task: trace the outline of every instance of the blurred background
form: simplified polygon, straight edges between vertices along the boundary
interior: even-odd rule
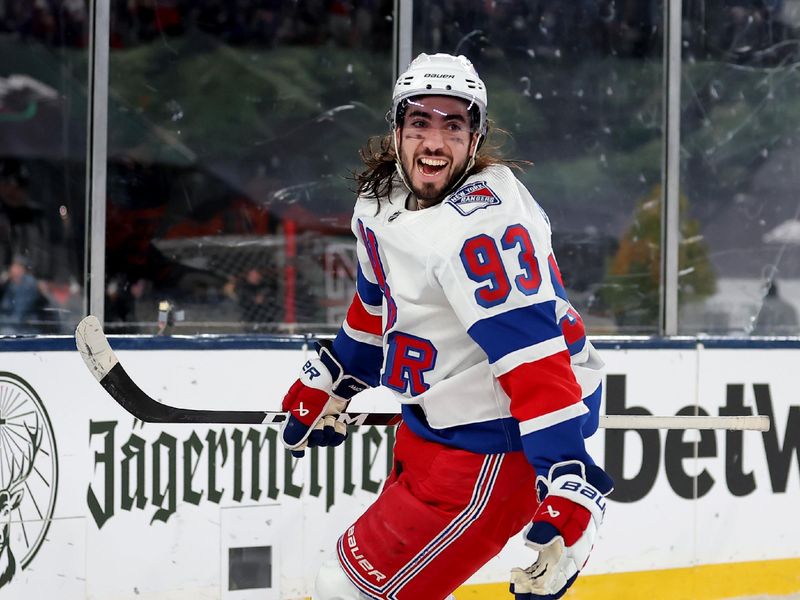
[[[102,269],[105,329],[112,333],[330,333],[338,329],[354,290],[355,243],[348,227],[354,199],[352,173],[361,167],[358,152],[370,136],[383,135],[394,78],[418,52],[447,52],[470,57],[488,87],[493,140],[507,157],[532,162],[519,176],[551,217],[556,254],[572,301],[594,335],[652,335],[795,336],[800,334],[800,72],[800,0],[683,0],[679,31],[668,27],[666,0],[192,0],[105,0],[105,21],[86,0],[0,0],[0,335],[71,334],[77,321],[91,309],[86,282]],[[680,38],[679,130],[666,132],[668,36]],[[104,223],[91,222],[90,183],[100,167],[105,168]],[[92,119],[97,68],[108,69],[106,121]],[[89,132],[107,126],[106,164],[90,164]],[[679,174],[671,190],[665,188],[665,158],[672,145],[678,145]],[[104,262],[88,264],[90,243],[105,231]],[[96,27],[108,27],[107,65],[92,39]],[[664,267],[664,239],[677,245],[677,273]],[[677,323],[664,325],[665,303],[677,306]],[[666,198],[677,205],[678,221],[668,224]]]

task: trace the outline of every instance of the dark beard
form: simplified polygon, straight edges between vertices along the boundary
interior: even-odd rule
[[[416,189],[412,187],[412,191],[420,202],[420,205],[424,207],[433,206],[442,202],[447,195],[451,192],[453,187],[463,178],[467,163],[465,160],[454,172],[440,192],[436,192],[436,187],[432,184],[424,184],[422,189]],[[411,179],[406,173],[406,175],[410,184]]]
[[[431,205],[439,203],[443,198],[443,194],[437,191],[435,186],[432,184],[425,184],[422,190],[416,189],[412,189],[418,200],[425,201],[426,205]],[[451,184],[449,180],[443,191],[448,190]]]

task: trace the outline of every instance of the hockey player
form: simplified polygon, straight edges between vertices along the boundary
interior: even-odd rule
[[[586,336],[582,320],[568,301],[553,252],[549,219],[505,163],[480,149],[487,133],[487,92],[471,63],[463,56],[421,54],[397,80],[392,99],[390,132],[377,150],[368,145],[362,153],[366,168],[358,178],[359,193],[352,222],[359,260],[357,290],[342,327],[333,343],[322,343],[282,402],[290,415],[280,435],[296,456],[307,446],[340,444],[347,432],[335,419],[355,394],[369,386],[386,385],[400,402],[403,421],[397,432],[394,467],[376,501],[338,539],[337,558],[321,568],[315,584],[315,600],[355,600],[359,599],[442,600],[502,549],[509,538],[524,528],[524,543],[539,553],[532,567],[512,571],[511,590],[516,599],[559,598],[576,579],[595,541],[613,482],[588,454],[583,441],[597,429],[602,362]]]

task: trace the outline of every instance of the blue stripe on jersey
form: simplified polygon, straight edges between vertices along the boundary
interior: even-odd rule
[[[586,337],[581,337],[576,341],[572,343],[567,343],[567,347],[571,356],[574,356],[580,352],[584,348],[586,341]]]
[[[559,323],[561,329],[570,354],[573,357],[584,349],[586,343],[586,339],[585,335],[575,336],[575,332],[572,328],[580,324],[579,332],[585,333],[585,329],[579,314],[569,305],[567,312],[562,318]]]
[[[356,283],[358,293],[362,301],[366,304],[377,307],[381,307],[383,295],[378,284],[368,281],[363,274],[360,264],[359,263],[357,271],[357,278]]]
[[[513,352],[561,336],[562,332],[556,322],[555,301],[548,301],[515,309],[477,321],[468,329],[468,334],[487,354],[490,364]]]
[[[401,410],[403,420],[410,430],[421,438],[448,446],[482,454],[506,453],[512,451],[518,451],[522,449],[518,421],[511,417],[441,429],[432,428],[428,423],[421,408],[417,405],[403,404]]]
[[[340,330],[333,342],[334,353],[348,374],[356,377],[373,387],[379,386],[380,372],[383,361],[383,353],[381,347],[368,344],[354,340],[345,333],[344,328]]]
[[[586,465],[595,464],[586,450],[582,428],[587,415],[582,415],[541,430],[537,430],[522,437],[522,446],[528,460],[534,467],[538,475],[547,475],[553,464],[567,460],[579,460]]]
[[[596,432],[599,426],[600,407],[602,395],[602,383],[600,383],[594,392],[582,399],[589,410],[588,414],[584,416],[585,420],[582,426],[582,434],[584,438],[588,438]]]
[[[429,425],[421,408],[417,405],[404,404],[401,408],[403,420],[412,432],[424,439],[448,446],[482,454],[501,453],[524,450],[527,458],[539,474],[546,476],[552,464],[566,460],[579,460],[585,464],[596,464],[585,450],[584,439],[596,431],[599,421],[599,410],[603,384],[583,400],[589,409],[589,413],[542,430],[520,437],[518,421],[511,417],[441,429],[435,429]]]

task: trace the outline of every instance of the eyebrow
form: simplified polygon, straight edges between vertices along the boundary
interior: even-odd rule
[[[445,121],[457,121],[466,122],[466,118],[462,115],[458,114],[453,114],[443,113],[435,109],[432,111],[442,116]],[[417,109],[410,112],[405,116],[410,117],[421,117],[429,119],[432,118],[431,112],[422,111],[422,110]]]

